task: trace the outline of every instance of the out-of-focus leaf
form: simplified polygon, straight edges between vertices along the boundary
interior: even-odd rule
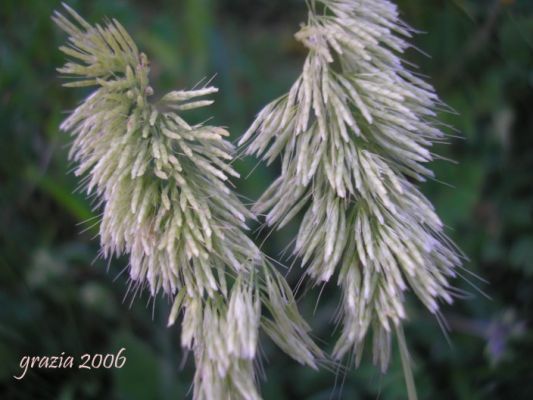
[[[83,198],[72,193],[72,189],[65,187],[48,175],[39,173],[35,168],[29,167],[26,171],[26,178],[31,182],[35,184],[46,193],[52,197],[56,202],[75,217],[79,221],[86,221],[92,219],[94,215]]]
[[[512,247],[509,255],[511,263],[514,267],[519,269],[523,271],[526,275],[531,276],[533,275],[533,236],[529,236],[519,239]]]
[[[134,336],[127,332],[120,332],[116,337],[109,351],[115,354],[122,348],[127,349],[121,354],[127,358],[123,367],[119,369],[113,369],[116,382],[117,395],[119,399],[128,400],[154,400],[158,399],[159,388],[158,361],[152,350],[144,343]]]

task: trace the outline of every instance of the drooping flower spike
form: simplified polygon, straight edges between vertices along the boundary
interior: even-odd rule
[[[244,232],[246,219],[253,217],[225,183],[229,176],[238,177],[237,173],[227,162],[232,159],[233,146],[224,139],[229,132],[219,127],[188,124],[182,116],[183,111],[210,105],[212,101],[198,99],[216,92],[217,88],[207,87],[196,90],[170,92],[157,101],[151,102],[153,91],[149,84],[149,63],[145,54],[141,53],[125,29],[115,19],[93,27],[65,4],[70,20],[56,11],[52,19],[69,35],[68,45],[60,49],[73,59],[58,71],[73,79],[64,85],[71,87],[97,87],[62,124],[60,128],[71,133],[74,139],[69,157],[77,163],[76,176],[86,175],[87,194],[95,194],[98,208],[104,209],[99,232],[104,257],[129,255],[129,272],[132,282],[141,287],[148,286],[153,296],[161,291],[175,299],[169,320],[171,326],[182,312],[182,346],[193,351],[196,364],[194,399],[260,399],[254,371],[260,326],[287,353],[301,363],[316,368],[321,353],[309,336],[309,328],[299,314],[287,283]]]
[[[455,276],[454,269],[461,264],[460,256],[443,232],[443,225],[432,205],[414,184],[434,175],[424,164],[434,158],[429,149],[433,143],[445,140],[435,113],[444,107],[432,87],[409,69],[401,59],[413,31],[400,20],[397,6],[386,0],[310,0],[308,21],[295,36],[309,50],[302,72],[288,93],[265,106],[238,144],[246,144],[246,153],[257,155],[270,163],[278,157],[282,158],[281,174],[257,202],[253,210],[257,214],[266,213],[266,224],[281,228],[303,210],[304,214],[296,240],[295,254],[301,257],[307,272],[317,283],[329,281],[335,273],[342,292],[342,333],[333,352],[337,359],[354,350],[359,363],[367,331],[374,330],[374,360],[384,371],[389,363],[391,334],[405,320],[404,292],[410,288],[432,313],[439,313],[439,301],[452,302],[452,291],[448,280]]]

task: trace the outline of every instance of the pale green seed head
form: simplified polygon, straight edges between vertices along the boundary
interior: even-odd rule
[[[102,209],[100,236],[103,257],[129,255],[129,277],[137,287],[148,287],[154,296],[161,291],[175,298],[169,319],[169,326],[183,313],[181,345],[193,351],[196,364],[194,399],[260,399],[254,368],[260,326],[297,361],[315,368],[322,354],[310,338],[308,326],[299,315],[290,288],[257,247],[246,235],[246,219],[254,217],[227,184],[228,178],[239,176],[228,162],[233,158],[233,145],[224,139],[230,134],[221,127],[188,124],[182,114],[188,110],[210,105],[213,101],[198,98],[218,92],[213,86],[189,91],[173,91],[156,100],[152,100],[153,90],[149,84],[149,62],[147,56],[139,51],[124,28],[114,19],[103,26],[89,24],[65,4],[70,20],[56,11],[53,20],[70,35],[68,45],[60,49],[73,60],[58,70],[71,80],[65,85],[73,87],[89,86],[96,88],[69,116],[60,127],[74,136],[70,156],[77,165],[75,174],[84,178],[87,194],[95,194],[96,206]]]
[[[254,205],[253,212],[265,214],[267,225],[282,227],[302,210],[304,214],[296,240],[295,254],[300,256],[308,274],[318,283],[329,281],[336,275],[342,291],[342,305],[339,318],[344,328],[332,354],[336,359],[354,351],[359,361],[367,332],[373,329],[375,361],[384,371],[388,365],[391,335],[406,317],[404,293],[411,289],[432,313],[439,313],[439,301],[452,302],[450,281],[462,260],[443,232],[443,225],[432,206],[415,184],[433,176],[425,164],[433,159],[430,147],[445,138],[435,115],[444,107],[432,87],[410,70],[402,59],[403,53],[410,45],[411,29],[400,20],[397,6],[386,0],[310,0],[308,21],[295,36],[309,51],[301,74],[288,92],[265,107],[242,138],[240,144],[246,144],[246,153],[257,155],[269,163],[279,156],[282,163],[281,175]]]

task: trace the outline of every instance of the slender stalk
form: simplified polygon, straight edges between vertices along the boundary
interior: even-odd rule
[[[399,347],[400,354],[403,371],[409,400],[418,400],[415,381],[412,370],[412,364],[405,338],[405,335],[402,327],[398,326],[396,329],[396,334]]]

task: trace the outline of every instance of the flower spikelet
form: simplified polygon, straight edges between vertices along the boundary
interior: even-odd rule
[[[443,225],[433,207],[415,185],[434,175],[425,165],[434,158],[429,149],[434,143],[446,140],[441,125],[436,119],[436,113],[445,108],[431,86],[410,70],[402,59],[413,30],[400,20],[397,6],[386,0],[311,0],[308,21],[295,36],[308,50],[302,73],[288,92],[265,107],[239,142],[247,145],[247,154],[255,154],[270,163],[278,157],[282,158],[281,174],[258,200],[253,210],[256,214],[265,213],[268,225],[281,228],[302,211],[303,217],[296,240],[295,254],[301,257],[307,272],[317,283],[329,281],[336,272],[342,292],[341,318],[343,329],[333,352],[338,359],[353,351],[359,363],[366,334],[373,329],[375,362],[385,371],[389,361],[391,332],[399,329],[406,316],[404,293],[409,287],[432,313],[439,313],[439,301],[452,302],[452,289],[449,282],[462,260],[443,232]]]
[[[246,219],[253,217],[227,184],[228,178],[239,176],[229,163],[233,158],[234,146],[224,139],[230,134],[220,127],[189,124],[182,116],[183,112],[213,104],[204,98],[218,91],[213,86],[187,91],[173,91],[152,102],[153,90],[149,84],[149,62],[147,56],[139,50],[125,29],[115,20],[92,26],[65,4],[70,19],[57,12],[52,16],[56,24],[69,34],[68,46],[60,47],[72,60],[58,71],[71,79],[65,87],[96,87],[60,126],[74,137],[69,157],[76,163],[75,174],[83,177],[87,193],[94,196],[97,208],[102,209],[100,236],[103,257],[129,255],[129,272],[131,280],[138,287],[147,286],[154,297],[159,291],[175,298],[169,319],[171,326],[182,313],[182,346],[193,351],[196,364],[194,399],[260,399],[254,371],[260,326],[290,355],[301,363],[316,368],[320,351],[309,337],[309,328],[299,315],[290,289],[284,279],[246,234]]]

